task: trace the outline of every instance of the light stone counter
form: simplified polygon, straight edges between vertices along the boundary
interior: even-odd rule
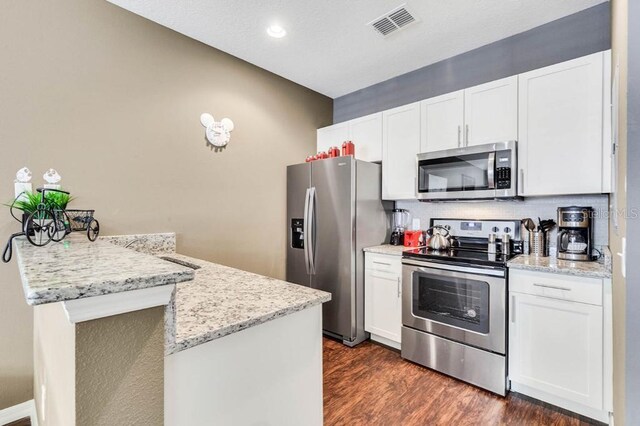
[[[330,301],[332,294],[272,278],[177,254],[169,254],[164,256],[200,268],[195,271],[194,281],[178,284],[173,303],[167,307],[167,355],[181,351],[243,330]]]
[[[24,237],[18,238],[14,242],[26,300],[29,305],[34,305],[72,300],[172,284],[192,280],[195,272],[188,268],[167,262],[151,255],[141,253],[100,240],[93,242],[88,241],[85,234],[71,234],[62,242],[49,244],[43,247],[34,247]]]
[[[412,247],[406,247],[402,245],[396,246],[388,244],[370,247],[362,249],[366,252],[374,253],[378,254],[398,256],[402,256],[403,252],[407,250],[412,250],[416,248]]]
[[[604,262],[593,261],[591,262],[585,262],[561,260],[554,257],[540,257],[528,255],[519,255],[508,262],[507,266],[512,269],[516,269],[555,273],[589,277],[600,278],[607,278],[611,277],[611,271]]]

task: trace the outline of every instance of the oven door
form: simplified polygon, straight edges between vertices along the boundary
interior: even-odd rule
[[[462,343],[501,354],[506,354],[506,282],[505,271],[501,269],[489,269],[405,260],[403,264],[403,292],[402,309],[403,325]]]
[[[423,201],[449,199],[485,199],[517,196],[516,185],[516,142],[510,142],[489,144],[421,154],[417,156],[416,198]]]

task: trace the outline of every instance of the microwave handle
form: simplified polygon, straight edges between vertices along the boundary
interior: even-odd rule
[[[488,188],[491,189],[495,189],[495,163],[496,153],[492,151],[489,155],[488,162],[488,167],[487,171],[488,179]]]

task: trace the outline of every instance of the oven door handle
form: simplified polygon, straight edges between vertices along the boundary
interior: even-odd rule
[[[425,262],[415,263],[404,260],[403,265],[416,267],[416,269],[422,272],[433,273],[439,269],[453,272],[466,273],[494,276],[503,278],[505,275],[505,271],[503,270],[486,269],[462,266],[457,266],[435,263],[429,263]]]
[[[488,161],[487,178],[488,176],[488,188],[491,189],[495,189],[495,163],[496,155],[495,151],[489,154]]]

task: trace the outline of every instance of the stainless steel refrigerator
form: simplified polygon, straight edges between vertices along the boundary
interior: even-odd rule
[[[287,259],[287,281],[332,293],[332,300],[323,305],[323,328],[325,333],[341,339],[346,345],[353,346],[368,338],[364,330],[364,247],[382,244],[387,237],[388,216],[381,198],[381,165],[357,160],[350,157],[337,157],[287,167],[287,226],[288,230]]]

